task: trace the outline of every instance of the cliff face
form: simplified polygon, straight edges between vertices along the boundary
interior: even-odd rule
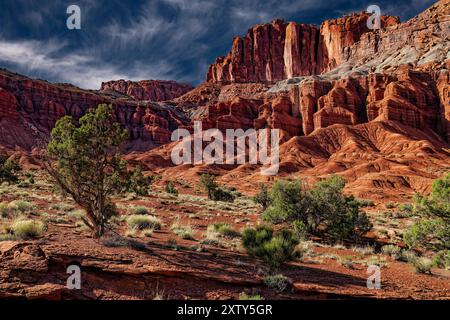
[[[0,138],[0,144],[13,148],[22,148],[28,150],[41,144],[47,140],[50,132],[58,119],[66,115],[72,116],[76,119],[80,118],[88,109],[96,106],[101,103],[112,104],[116,111],[117,120],[130,132],[130,142],[128,147],[134,150],[145,150],[169,142],[171,131],[187,121],[173,109],[166,105],[162,104],[138,102],[121,96],[109,95],[101,92],[84,90],[68,85],[57,85],[38,80],[34,80],[2,70],[0,74],[0,119],[2,134]]]
[[[121,80],[116,81],[111,81],[102,83],[101,88],[102,91],[112,90],[126,95],[136,100],[159,101],[168,101],[177,98],[194,89],[191,85],[178,83],[174,81],[148,80],[145,80],[137,82]]]
[[[347,48],[359,41],[362,35],[370,31],[366,25],[369,14],[363,13],[333,20],[329,20],[323,23],[320,29],[312,25],[301,24],[293,22],[287,23],[281,20],[276,20],[271,23],[257,26],[250,29],[244,38],[236,37],[233,42],[231,51],[227,56],[218,58],[215,63],[210,66],[207,76],[207,81],[218,82],[272,82],[294,77],[318,74],[331,69],[343,62],[348,55]],[[389,16],[382,16],[382,28],[385,28],[398,23],[398,18]]]

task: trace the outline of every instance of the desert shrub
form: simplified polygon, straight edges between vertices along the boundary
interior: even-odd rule
[[[413,205],[406,203],[402,204],[401,204],[396,208],[402,212],[411,213],[413,210]]]
[[[143,206],[137,206],[132,209],[132,213],[135,215],[146,215],[150,214],[150,212],[148,208]]]
[[[367,256],[365,255],[370,255],[374,253],[374,247],[367,245],[368,246],[360,247],[353,247],[352,249],[353,251],[361,254]]]
[[[69,216],[77,220],[81,220],[84,216],[84,212],[81,210],[74,210],[76,211],[72,211],[68,213]]]
[[[232,190],[229,190],[221,187],[217,184],[215,180],[217,178],[213,175],[209,174],[202,174],[200,180],[200,181],[203,186],[207,191],[208,195],[208,199],[216,201],[233,202],[235,199],[235,195],[234,195]]]
[[[18,175],[18,174],[21,170],[20,166],[16,160],[10,158],[9,160],[5,155],[0,155],[0,183],[6,182],[10,184],[15,183],[19,180]]]
[[[194,230],[189,226],[180,226],[171,230],[178,236],[183,239],[188,240],[194,240]]]
[[[441,251],[440,251],[433,256],[433,266],[444,269],[450,269],[450,250],[443,250]]]
[[[351,269],[355,268],[354,267],[354,263],[353,258],[352,256],[345,256],[343,257],[339,256],[337,260],[338,263],[346,268]]]
[[[242,244],[250,256],[257,257],[259,258],[272,269],[276,269],[286,262],[298,258],[299,253],[294,249],[299,242],[292,234],[289,230],[282,230],[279,234],[275,235],[270,227],[264,226],[260,226],[255,229],[248,228],[243,231],[242,238]]]
[[[351,196],[347,196],[342,193],[345,186],[345,181],[341,176],[334,175],[328,179],[318,182],[315,187],[311,191],[311,199],[316,212],[314,215],[325,225],[325,229],[327,233],[337,240],[352,239],[357,239],[371,229],[371,224],[366,214],[360,211],[360,204]]]
[[[218,188],[218,185],[215,180],[217,178],[213,175],[209,174],[202,174],[200,178],[200,181],[203,186],[207,191],[209,200],[213,200],[213,191]]]
[[[28,183],[31,184],[35,184],[35,181],[33,173],[29,172],[25,173],[25,175],[28,179]]]
[[[358,199],[358,201],[361,207],[373,207],[375,206],[375,202],[372,200],[362,199]]]
[[[271,201],[268,188],[267,189],[267,185],[263,184],[260,184],[258,193],[253,197],[253,201],[258,204],[262,206],[263,210],[266,210],[269,206]]]
[[[429,219],[424,219],[419,221],[414,224],[404,233],[403,237],[405,242],[407,246],[411,248],[416,247],[429,249],[435,251],[445,250],[450,248],[450,224],[446,223],[445,219],[437,218],[433,218]]]
[[[295,181],[286,181],[280,180],[274,184],[270,192],[270,201],[271,205],[263,212],[263,219],[276,224],[278,223],[299,220],[308,223],[308,216],[307,218],[308,210],[307,203],[308,199],[306,194],[303,191],[301,182],[297,180]]]
[[[397,246],[393,245],[386,245],[381,248],[382,253],[383,253],[392,257],[395,259],[398,259],[401,253],[401,248]]]
[[[165,191],[170,194],[177,195],[178,195],[178,191],[175,187],[174,183],[171,181],[167,181],[165,185]]]
[[[128,179],[125,179],[125,190],[123,191],[130,193],[134,193],[139,196],[144,196],[148,195],[149,188],[156,178],[153,176],[143,176],[142,167],[138,166],[133,170],[128,172]]]
[[[290,279],[285,276],[281,274],[276,274],[278,275],[269,275],[263,278],[263,282],[266,286],[279,292],[283,292],[287,290],[289,288],[290,284]]]
[[[128,226],[132,229],[140,230],[151,229],[156,230],[160,230],[162,225],[161,220],[156,217],[152,216],[140,215],[131,215],[126,218],[126,219]]]
[[[309,233],[314,233],[324,232],[336,240],[353,239],[358,239],[371,228],[371,224],[367,216],[361,211],[359,202],[351,196],[345,196],[343,193],[345,182],[343,178],[338,176],[332,176],[331,178],[318,182],[313,189],[306,191],[300,181],[277,181],[272,188],[270,194],[271,204],[263,214],[263,219],[275,223],[301,221]]]
[[[299,220],[296,220],[292,222],[292,229],[295,236],[300,240],[304,240],[307,238],[308,234],[308,229],[304,222]]]
[[[0,205],[0,216],[3,218],[9,217],[9,215],[16,209],[11,208],[11,207],[8,202],[1,202]]]
[[[219,187],[212,191],[212,200],[217,201],[229,202],[233,202],[235,199],[235,198],[234,194],[230,191],[224,188]]]
[[[399,261],[411,263],[415,260],[417,259],[417,255],[414,251],[408,250],[401,250],[400,254],[399,255],[396,259]]]
[[[10,227],[11,230],[14,235],[15,236],[19,238],[24,240],[41,236],[43,234],[45,230],[45,226],[41,221],[27,220],[18,220],[13,223]]]
[[[394,203],[390,202],[387,202],[389,203],[385,203],[387,204],[385,205],[387,209],[392,209],[396,208],[396,205]]]
[[[125,192],[128,185],[129,176],[126,169],[126,162],[121,159],[120,147],[127,139],[128,133],[117,121],[112,105],[99,105],[96,109],[89,111],[76,122],[71,116],[66,116],[58,120],[51,134],[51,139],[48,146],[48,153],[55,161],[48,160],[44,164],[54,183],[66,194],[70,195],[78,205],[85,210],[86,215],[83,222],[92,230],[94,237],[102,237],[109,219],[118,212],[112,201],[111,196],[118,193]]]
[[[27,213],[31,212],[36,209],[35,208],[34,205],[29,202],[21,200],[17,200],[10,202],[8,206],[12,209],[20,212],[21,213]]]
[[[233,229],[229,224],[223,223],[215,223],[213,224],[208,226],[208,231],[211,232],[215,232],[222,236],[232,238],[239,237],[240,233]]]
[[[427,197],[422,197],[419,195],[415,195],[414,200],[414,205],[413,209],[415,213],[419,215],[421,219],[410,227],[404,235],[404,242],[410,247],[415,247],[427,249],[435,251],[450,250],[450,172],[447,175],[442,178],[435,181],[432,186],[432,193]]]
[[[433,265],[433,261],[427,258],[416,258],[412,263],[414,268],[417,273],[427,274],[431,274],[431,269]]]
[[[249,295],[245,293],[241,293],[239,296],[239,300],[244,301],[255,301],[264,300],[264,298],[260,295]]]

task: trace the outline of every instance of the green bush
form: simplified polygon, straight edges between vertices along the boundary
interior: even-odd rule
[[[27,213],[31,212],[36,209],[35,208],[34,205],[29,202],[21,200],[16,200],[9,203],[9,206],[11,209],[19,211],[21,213]]]
[[[299,252],[295,250],[296,245],[300,242],[293,236],[291,232],[287,230],[283,230],[278,234],[274,236],[273,230],[269,227],[265,226],[260,226],[255,229],[249,228],[245,229],[242,236],[242,244],[250,256],[259,258],[272,269],[280,268],[279,267],[286,262],[293,260],[299,257]]]
[[[125,191],[129,193],[134,193],[139,196],[144,196],[148,195],[149,188],[156,178],[153,176],[143,176],[142,167],[138,166],[132,171],[128,172],[128,178],[125,183],[126,184]]]
[[[372,200],[362,199],[358,199],[358,201],[361,207],[373,207],[375,206],[375,202]]]
[[[212,191],[212,196],[211,200],[218,201],[228,202],[232,202],[236,199],[235,198],[234,194],[230,191],[220,187],[218,187]]]
[[[213,191],[218,188],[218,185],[215,180],[217,178],[213,175],[209,174],[202,174],[200,178],[200,181],[201,183],[207,191],[208,193],[208,197],[210,200],[214,200],[213,197]]]
[[[134,215],[148,215],[150,212],[148,208],[143,206],[138,206],[134,207],[132,211]]]
[[[255,301],[264,300],[264,298],[260,295],[249,295],[245,293],[241,293],[239,296],[239,300],[244,301]]]
[[[304,222],[299,220],[296,220],[292,222],[292,229],[295,236],[300,240],[306,240],[306,239],[308,235],[308,231],[307,227]]]
[[[152,216],[138,215],[131,215],[126,218],[129,227],[133,229],[140,230],[149,229],[160,230],[162,225],[161,220],[156,217]]]
[[[240,233],[233,229],[229,224],[223,223],[215,223],[209,226],[208,227],[208,231],[217,233],[225,237],[233,238],[241,236],[240,235]]]
[[[175,187],[174,183],[171,181],[167,181],[165,185],[165,191],[170,194],[178,196],[178,191]]]
[[[18,180],[18,173],[19,173],[21,169],[17,161],[12,159],[8,159],[5,155],[0,155],[0,184],[4,182],[11,183],[16,183]]]
[[[194,240],[194,230],[189,226],[179,226],[181,227],[172,228],[172,230],[176,235],[185,240]]]
[[[382,253],[383,253],[392,257],[397,260],[400,256],[401,252],[401,248],[397,246],[393,245],[386,245],[381,248]]]
[[[315,233],[324,232],[334,239],[340,241],[347,239],[357,239],[371,229],[371,224],[367,216],[360,209],[360,204],[354,197],[343,195],[343,190],[345,186],[345,182],[343,178],[338,176],[333,176],[328,179],[318,182],[313,189],[308,191],[304,190],[300,181],[277,181],[272,188],[270,195],[271,205],[263,212],[263,219],[276,224],[279,223],[299,221],[303,223],[302,232],[306,229],[309,233]]]
[[[266,286],[279,292],[283,292],[287,290],[290,286],[290,282],[288,278],[283,275],[279,274],[277,275],[271,275],[264,277],[263,282]]]
[[[417,273],[427,274],[431,274],[431,269],[433,265],[433,261],[427,258],[416,258],[412,263]]]
[[[399,261],[411,263],[417,259],[417,255],[414,251],[408,250],[402,250],[397,258],[398,262]]]
[[[14,235],[15,236],[19,238],[24,240],[41,236],[43,234],[45,230],[45,226],[41,221],[27,220],[18,220],[13,223],[10,227],[11,230]]]
[[[386,203],[386,208],[389,209],[393,209],[397,206],[393,203],[391,202],[387,202],[389,203]]]
[[[440,251],[433,256],[433,264],[435,267],[449,270],[450,268],[450,250],[444,250]]]
[[[402,212],[411,213],[413,210],[413,205],[405,203],[406,204],[400,204],[398,207],[398,209]]]
[[[253,197],[253,201],[258,204],[262,206],[263,210],[266,210],[269,206],[271,201],[268,188],[267,187],[265,184],[260,184],[258,193]]]
[[[415,247],[432,250],[436,252],[450,249],[450,173],[442,178],[437,180],[433,183],[431,195],[427,197],[422,197],[415,194],[414,201],[414,212],[419,215],[421,219],[410,227],[404,234],[404,242],[410,247]]]

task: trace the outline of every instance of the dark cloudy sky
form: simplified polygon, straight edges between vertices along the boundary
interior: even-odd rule
[[[325,19],[338,17],[347,13],[364,10],[371,4],[377,4],[384,14],[399,15],[403,21],[412,17],[436,1],[430,0],[280,0],[107,0],[102,1],[86,0],[0,0],[0,66],[20,73],[54,82],[69,82],[84,88],[98,89],[102,81],[124,78],[133,80],[150,79],[170,79],[197,84],[203,81],[208,66],[218,56],[227,54],[234,35],[244,35],[251,26],[278,18],[283,18],[288,21],[320,24]],[[81,9],[82,21],[81,30],[69,31],[66,26],[67,6],[77,4]]]

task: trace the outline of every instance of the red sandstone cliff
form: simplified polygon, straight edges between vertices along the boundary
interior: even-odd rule
[[[121,80],[116,81],[111,81],[102,83],[101,88],[102,91],[113,90],[126,95],[137,100],[160,101],[168,101],[177,98],[194,89],[191,85],[178,83],[174,81],[150,80],[145,80],[137,82]]]
[[[130,142],[128,147],[134,150],[145,150],[169,142],[172,130],[176,129],[180,124],[184,124],[188,121],[178,112],[167,105],[163,104],[140,102],[120,96],[94,91],[83,90],[69,85],[58,85],[39,80],[35,80],[9,72],[5,70],[0,70],[0,134],[0,144],[12,148],[18,148],[30,150],[46,140],[51,130],[59,118],[68,115],[79,118],[90,108],[94,107],[101,103],[112,104],[116,111],[117,120],[130,132]]]
[[[243,38],[236,37],[233,42],[231,51],[227,56],[218,58],[215,63],[210,66],[207,76],[207,81],[218,82],[272,82],[294,77],[318,74],[336,67],[343,61],[347,48],[359,41],[362,35],[370,31],[366,25],[369,14],[362,13],[324,22],[320,28],[312,25],[301,24],[293,22],[287,23],[281,20],[276,20],[271,23],[252,27]],[[382,16],[382,27],[385,28],[398,23],[398,18]]]

